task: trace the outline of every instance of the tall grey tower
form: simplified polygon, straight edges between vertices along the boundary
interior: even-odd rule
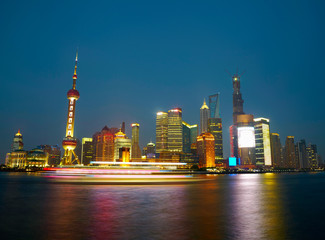
[[[209,96],[209,101],[210,117],[208,120],[208,132],[212,134],[214,136],[215,140],[215,159],[218,160],[222,160],[223,158],[223,145],[222,124],[222,120],[220,117],[220,107],[219,93],[212,95]]]

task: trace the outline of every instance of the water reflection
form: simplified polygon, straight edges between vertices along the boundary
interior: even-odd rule
[[[0,208],[1,212],[0,217],[1,222],[0,229],[3,234],[3,239],[19,238],[32,239],[291,239],[299,239],[305,231],[303,227],[307,225],[309,229],[314,225],[320,229],[322,225],[314,218],[322,219],[323,204],[314,209],[313,204],[324,197],[323,191],[318,191],[322,185],[315,184],[321,182],[325,183],[325,176],[319,175],[238,174],[240,175],[209,176],[211,180],[191,185],[127,186],[106,186],[86,185],[52,184],[44,183],[43,178],[31,178],[23,175],[4,175],[0,175]],[[309,210],[302,211],[305,205],[310,206]],[[307,198],[302,198],[302,194],[309,194]],[[305,218],[298,218],[304,213]]]
[[[231,214],[230,213],[232,224],[231,223],[232,229],[229,229],[230,236],[237,239],[285,239],[285,230],[283,204],[281,201],[280,187],[274,174],[242,174],[234,177],[235,184],[231,184],[230,204]]]

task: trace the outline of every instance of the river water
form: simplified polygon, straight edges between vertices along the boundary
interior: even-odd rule
[[[139,239],[323,239],[325,226],[325,173],[257,174],[242,174],[209,176],[209,181],[190,184],[166,185],[117,185],[82,185],[56,184],[50,183],[42,177],[20,173],[0,173],[0,239]]]

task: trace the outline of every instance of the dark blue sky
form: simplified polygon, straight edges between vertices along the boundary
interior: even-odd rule
[[[155,113],[161,110],[166,111],[173,107],[183,107],[183,119],[191,124],[199,123],[199,111],[204,97],[217,92],[221,92],[221,115],[223,119],[225,158],[229,155],[229,127],[232,120],[232,81],[226,70],[234,73],[238,67],[240,71],[246,71],[241,79],[244,102],[244,111],[258,117],[270,118],[271,132],[279,132],[283,145],[287,135],[294,135],[297,140],[305,138],[307,143],[316,143],[324,158],[325,154],[324,132],[325,118],[324,106],[325,68],[325,28],[324,1],[296,1],[106,1],[102,2],[92,1],[1,1],[0,6],[0,78],[1,82],[0,95],[0,161],[4,161],[5,152],[9,152],[14,134],[20,129],[24,137],[25,148],[30,149],[40,144],[60,144],[65,132],[67,108],[66,92],[71,88],[75,51],[79,47],[79,61],[77,87],[81,96],[77,104],[75,130],[77,138],[89,137],[105,125],[118,127],[122,121],[126,121],[130,138],[130,122],[139,122],[141,146],[155,138]]]

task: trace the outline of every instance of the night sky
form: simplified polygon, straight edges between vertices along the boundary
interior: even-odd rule
[[[15,133],[20,128],[24,138],[25,149],[29,150],[41,144],[61,144],[65,131],[68,104],[66,94],[72,85],[75,53],[79,48],[79,58],[77,88],[81,95],[76,107],[75,137],[90,137],[105,126],[118,128],[122,121],[126,121],[127,133],[131,139],[130,123],[140,122],[140,143],[142,147],[151,140],[155,141],[155,113],[177,107],[183,108],[183,120],[191,124],[199,123],[199,110],[206,96],[220,92],[224,135],[224,157],[229,157],[229,127],[232,122],[232,81],[228,73],[243,72],[241,82],[245,113],[260,117],[270,118],[271,132],[279,132],[283,146],[287,135],[295,135],[295,141],[302,139],[317,144],[321,155],[325,158],[324,128],[325,122],[324,101],[325,73],[325,1],[281,1],[105,1],[101,3],[94,1],[0,1],[0,83],[0,162],[4,162],[5,153],[9,151]]]

